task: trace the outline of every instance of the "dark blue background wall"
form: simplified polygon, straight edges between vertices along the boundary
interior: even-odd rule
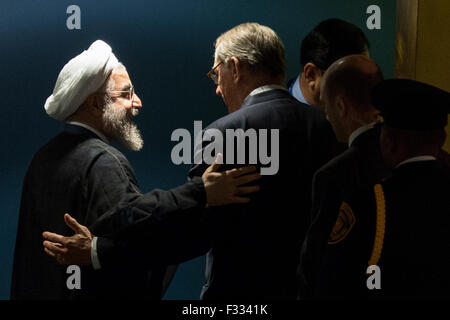
[[[126,66],[144,107],[137,121],[145,140],[145,147],[140,153],[124,152],[134,167],[143,192],[156,188],[170,188],[185,182],[188,166],[174,166],[170,159],[170,152],[175,143],[170,141],[171,132],[177,128],[186,128],[193,131],[193,120],[203,120],[204,125],[225,114],[226,110],[212,83],[205,75],[213,61],[213,42],[219,34],[242,22],[253,21],[270,26],[280,35],[286,46],[288,77],[294,77],[299,69],[298,55],[300,40],[321,20],[332,17],[345,19],[364,29],[372,45],[371,56],[381,67],[387,78],[393,76],[395,9],[395,0],[304,1],[300,0],[280,1],[259,0],[233,1],[191,0],[63,1],[21,0],[17,1],[2,1],[0,5],[0,89],[0,130],[1,155],[0,160],[0,299],[8,299],[22,182],[28,165],[34,152],[62,129],[62,124],[46,116],[43,107],[45,100],[51,93],[60,69],[71,58],[85,49],[96,39],[102,39],[109,43],[117,56]],[[197,299],[204,279],[204,256],[181,265],[166,295],[165,299]],[[366,8],[373,4],[380,5],[382,20],[381,30],[366,30]],[[81,9],[81,30],[68,30],[66,26],[66,7],[76,3]]]

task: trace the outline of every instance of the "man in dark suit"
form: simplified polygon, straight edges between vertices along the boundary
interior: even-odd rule
[[[116,141],[132,150],[141,150],[143,142],[138,129],[132,120],[142,106],[141,100],[134,92],[132,83],[124,66],[120,64],[109,46],[99,39],[86,50],[69,61],[60,72],[53,93],[46,101],[45,108],[50,117],[66,122],[64,131],[52,139],[35,154],[29,167],[24,181],[15,251],[11,293],[11,299],[67,299],[74,292],[66,284],[68,276],[65,267],[55,264],[44,252],[42,245],[42,232],[48,229],[67,236],[72,231],[64,224],[63,213],[69,212],[82,223],[91,227],[97,236],[104,235],[114,229],[94,225],[104,213],[120,204],[126,204],[145,199],[148,211],[138,213],[141,221],[156,220],[165,226],[158,229],[173,230],[185,225],[185,220],[188,216],[190,221],[203,219],[201,213],[205,205],[219,205],[243,200],[230,198],[227,190],[235,192],[233,184],[222,184],[235,181],[217,173],[209,172],[202,178],[193,179],[184,185],[168,191],[156,190],[146,194],[141,193],[131,165],[122,153],[110,145],[108,141]],[[125,260],[118,264],[95,271],[90,266],[82,269],[81,290],[76,290],[81,298],[160,298],[163,293],[163,280],[167,265],[157,260],[152,266]],[[83,244],[94,251],[88,250],[82,265],[87,260],[93,262],[95,268],[99,268],[98,255],[101,260],[104,249],[101,241],[90,239]],[[73,228],[74,220],[66,216],[67,225]],[[158,232],[154,232],[154,237],[158,237]],[[155,245],[162,247],[156,240]]]
[[[279,158],[279,169],[260,179],[260,190],[250,203],[219,209],[223,214],[214,215],[212,247],[207,256],[207,281],[201,294],[204,300],[218,300],[226,298],[265,299],[295,299],[296,293],[295,277],[299,251],[309,220],[311,178],[316,169],[330,159],[335,147],[335,137],[321,110],[303,104],[292,98],[282,85],[285,77],[284,45],[274,31],[267,27],[254,23],[244,23],[222,34],[215,42],[215,61],[210,76],[217,86],[216,93],[222,97],[230,114],[210,124],[205,131],[203,143],[197,146],[197,154],[207,152],[212,140],[207,131],[220,132],[225,136],[228,130],[240,129],[246,132],[255,130],[259,144],[263,138],[259,130],[267,130],[269,135],[277,131],[279,139],[272,142],[270,154]],[[226,169],[235,162],[237,148],[230,150],[224,146],[224,156]],[[208,165],[204,163],[192,167],[190,177],[200,176]],[[244,163],[252,163],[251,146],[247,143],[245,149],[247,157]],[[256,164],[263,170],[267,167],[260,157]],[[226,158],[233,151],[234,157]]]
[[[380,138],[382,156],[392,171],[392,176],[373,187],[363,190],[347,201],[347,209],[355,218],[354,227],[341,237],[341,242],[329,243],[325,271],[328,281],[321,283],[320,290],[329,297],[372,298],[390,299],[421,298],[449,298],[450,282],[447,271],[450,266],[448,231],[450,227],[450,201],[448,195],[450,188],[450,176],[448,167],[436,158],[446,138],[445,128],[450,107],[450,94],[440,89],[417,81],[402,79],[391,79],[378,84],[372,92],[372,104],[380,110],[384,120]]]
[[[350,55],[338,60],[330,66],[323,76],[321,84],[321,100],[328,118],[334,130],[339,141],[348,143],[349,148],[317,171],[313,180],[313,201],[311,215],[311,224],[302,247],[301,260],[298,272],[300,284],[299,296],[303,299],[311,298],[316,295],[314,289],[321,274],[322,261],[326,255],[327,242],[338,242],[343,235],[352,227],[354,217],[346,214],[345,208],[340,208],[341,203],[361,187],[370,186],[378,182],[388,174],[388,170],[384,164],[380,153],[379,142],[380,128],[376,123],[378,111],[370,104],[370,89],[383,80],[380,69],[373,61],[363,55]],[[330,235],[337,219],[340,223],[340,229]]]

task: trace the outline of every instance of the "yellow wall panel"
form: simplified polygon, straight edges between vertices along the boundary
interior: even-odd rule
[[[450,92],[450,0],[419,0],[418,5],[417,32],[416,68],[415,72],[416,80],[428,83]],[[447,133],[447,139],[444,148],[447,152],[450,152],[450,125],[446,127]]]

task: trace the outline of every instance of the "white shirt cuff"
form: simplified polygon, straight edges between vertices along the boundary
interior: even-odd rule
[[[101,265],[99,259],[98,260],[97,247],[97,237],[95,237],[92,239],[91,246],[91,259],[93,267],[96,270],[101,269]]]

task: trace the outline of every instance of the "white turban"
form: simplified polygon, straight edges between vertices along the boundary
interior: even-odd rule
[[[75,112],[90,94],[94,93],[101,87],[108,77],[113,69],[119,66],[119,62],[113,53],[111,47],[101,40],[97,40],[86,50],[68,62],[60,72],[52,95],[47,98],[45,105],[45,109],[48,115],[58,120],[63,120]]]

